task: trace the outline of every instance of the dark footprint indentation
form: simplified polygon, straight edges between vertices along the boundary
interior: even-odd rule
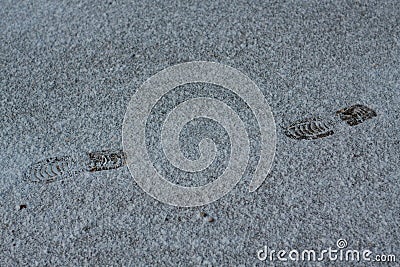
[[[348,125],[353,126],[360,124],[367,120],[377,116],[377,113],[372,109],[366,106],[359,104],[357,104],[350,107],[344,108],[337,111],[336,114],[339,115],[340,119],[346,122]]]
[[[309,140],[321,138],[329,136],[334,134],[333,127],[334,129],[334,123],[325,119],[317,118],[308,118],[293,123],[284,129],[285,134],[290,138],[299,140],[304,139]]]
[[[331,119],[327,118],[323,119],[319,118],[311,118],[298,121],[285,128],[284,128],[286,136],[287,136],[293,139],[304,139],[308,140],[326,137],[332,135],[337,124],[342,121],[346,122],[348,125],[353,126],[363,123],[365,121],[377,116],[377,113],[372,109],[366,106],[359,104],[355,105],[338,110],[335,114],[339,116],[340,120],[335,120],[333,115]]]
[[[84,172],[93,172],[120,168],[126,164],[126,153],[122,150],[107,150],[105,151],[90,152],[80,157],[76,157],[76,158],[68,156],[49,158],[30,165],[24,174],[24,180],[37,183],[48,183],[65,179],[70,178],[79,173]]]
[[[89,161],[87,166],[89,171],[91,172],[107,170],[116,169],[125,165],[126,163],[126,154],[124,151],[120,150],[115,151],[108,150],[104,151],[92,152],[88,153],[89,157]]]

